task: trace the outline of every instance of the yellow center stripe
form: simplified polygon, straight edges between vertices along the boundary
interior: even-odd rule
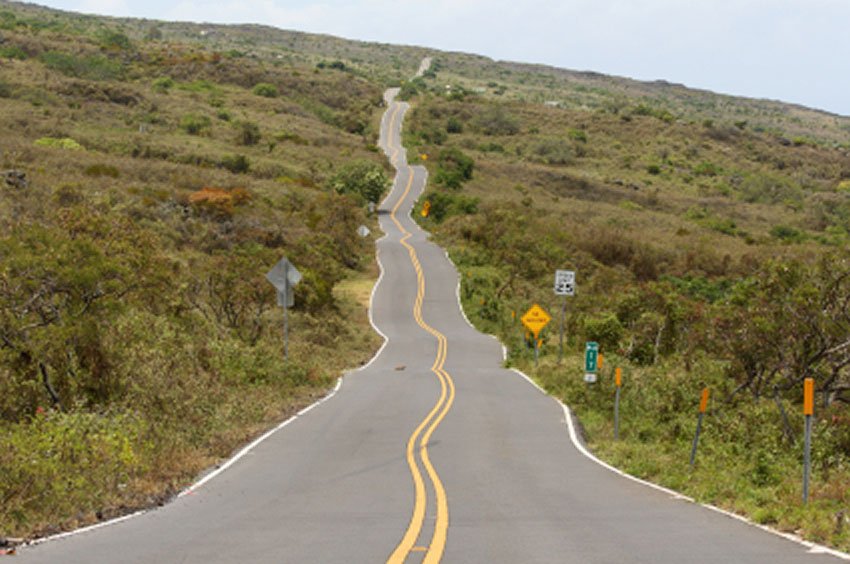
[[[447,352],[447,340],[444,335],[426,323],[422,316],[422,306],[425,294],[425,280],[423,270],[414,247],[406,241],[413,235],[403,227],[395,214],[409,194],[414,180],[414,170],[408,166],[408,181],[404,192],[391,211],[390,217],[403,235],[400,242],[407,250],[417,275],[417,294],[413,308],[413,315],[418,325],[437,339],[438,345],[437,355],[431,369],[440,382],[441,388],[440,396],[433,408],[409,437],[406,452],[407,461],[414,483],[414,508],[408,528],[401,541],[388,559],[388,563],[402,564],[412,550],[422,550],[415,546],[421,532],[426,512],[427,499],[424,482],[416,458],[418,441],[420,458],[435,491],[436,507],[436,518],[433,535],[424,558],[423,563],[435,563],[441,560],[445,547],[449,522],[447,496],[442,483],[430,459],[427,446],[431,437],[452,406],[455,395],[455,388],[452,378],[444,369]],[[388,138],[392,135],[400,106],[396,105],[391,115]],[[401,147],[400,138],[391,158],[395,162]]]

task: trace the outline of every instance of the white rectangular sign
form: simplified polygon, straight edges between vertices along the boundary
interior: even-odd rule
[[[575,272],[567,270],[557,270],[555,275],[554,292],[556,295],[563,296],[575,296]]]

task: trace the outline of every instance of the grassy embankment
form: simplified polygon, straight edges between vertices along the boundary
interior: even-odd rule
[[[433,184],[422,200],[430,200],[432,214],[422,222],[451,253],[463,277],[463,307],[481,330],[495,333],[510,347],[509,363],[533,375],[545,388],[573,407],[581,419],[592,450],[618,467],[772,526],[847,550],[850,546],[850,422],[846,342],[850,337],[848,233],[850,229],[850,164],[847,119],[799,109],[755,101],[715,97],[713,119],[689,102],[618,95],[619,105],[592,103],[567,80],[560,86],[537,74],[511,83],[508,65],[497,87],[476,86],[487,80],[438,56],[435,75],[404,88],[415,104],[407,124],[406,142],[412,155],[426,154]],[[801,506],[802,446],[802,378],[815,377],[818,391],[811,502]],[[555,268],[577,270],[578,295],[568,301],[566,358],[557,365],[559,302],[551,293]],[[544,332],[541,364],[535,371],[532,352],[518,318],[535,301],[556,318]],[[586,340],[599,341],[607,362],[599,384],[590,388],[582,382],[582,351]],[[687,465],[701,387],[713,390],[695,470]],[[613,442],[613,387],[610,368],[624,367],[621,441]],[[532,95],[531,79],[549,82],[546,98],[564,100],[561,108],[542,103],[543,95]],[[796,137],[775,128],[784,122],[794,127]]]
[[[0,456],[0,536],[31,537],[77,526],[163,501],[253,435],[325,393],[342,371],[368,359],[380,342],[367,323],[368,288],[377,275],[372,242],[355,234],[360,223],[373,224],[361,199],[335,191],[352,178],[350,161],[385,166],[374,146],[383,85],[358,76],[349,66],[317,68],[314,62],[288,61],[142,35],[141,24],[122,26],[112,20],[62,14],[5,3],[0,18],[0,136],[2,169],[23,173],[0,180]],[[304,273],[290,317],[290,361],[282,359],[282,313],[263,274],[285,255]]]

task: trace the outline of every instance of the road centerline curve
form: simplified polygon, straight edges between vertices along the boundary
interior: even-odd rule
[[[400,127],[397,123],[401,105],[393,101],[392,108],[387,110],[390,116],[386,149],[397,172],[397,183],[403,170],[407,175],[406,188],[391,210],[390,218],[402,235],[399,242],[407,251],[417,277],[417,292],[413,307],[413,315],[417,325],[437,339],[438,349],[431,371],[439,380],[441,389],[440,396],[435,405],[409,437],[406,450],[406,456],[414,485],[414,506],[408,527],[402,539],[388,559],[389,563],[403,563],[416,546],[423,529],[427,508],[427,494],[419,463],[424,467],[433,488],[436,505],[436,516],[433,533],[422,562],[435,563],[441,560],[447,540],[449,519],[447,495],[441,479],[428,454],[428,444],[432,435],[448,413],[454,403],[455,387],[451,377],[444,368],[449,343],[445,336],[426,322],[422,315],[422,310],[426,287],[425,274],[414,247],[409,241],[413,234],[404,227],[396,214],[409,196],[415,177],[414,168],[406,165],[399,167],[398,156],[401,151]]]

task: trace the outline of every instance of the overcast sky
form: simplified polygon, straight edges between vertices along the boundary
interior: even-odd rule
[[[546,64],[577,70],[588,70],[646,80],[663,79],[717,92],[787,101],[850,116],[850,0],[392,0],[108,0],[34,0],[56,8],[96,14],[221,23],[260,23],[293,30],[326,33],[353,39],[417,45],[481,54],[497,59]]]

